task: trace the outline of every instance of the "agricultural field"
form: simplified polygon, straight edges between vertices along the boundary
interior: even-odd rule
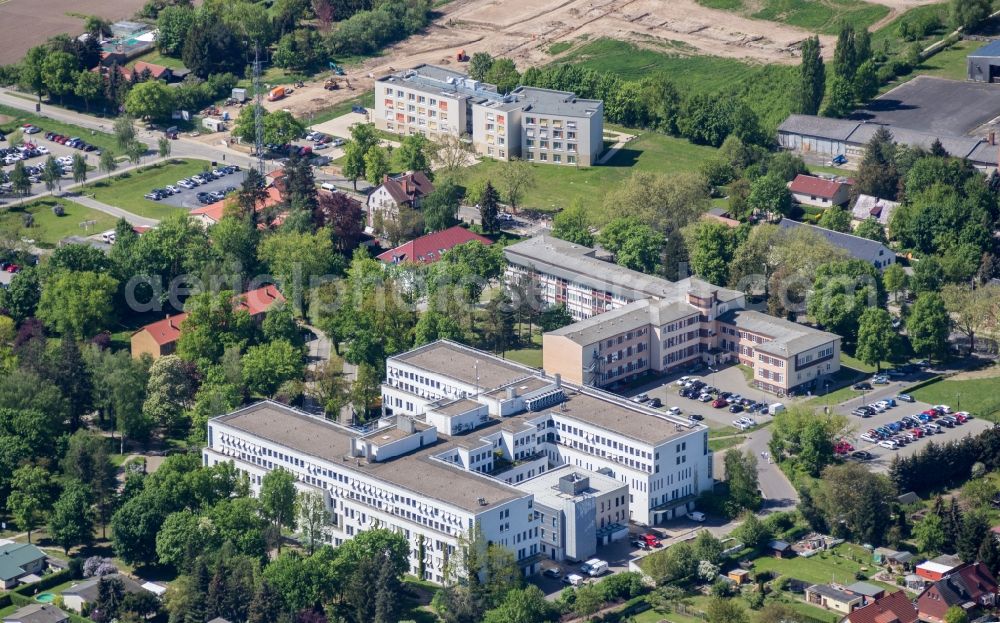
[[[709,8],[735,12],[751,18],[783,23],[821,34],[836,34],[842,22],[852,23],[857,28],[867,28],[888,15],[890,11],[888,7],[859,0],[765,0],[761,2],[748,2],[744,0],[698,0],[698,3]]]
[[[566,166],[532,165],[535,175],[535,185],[526,191],[520,207],[533,209],[545,212],[555,212],[578,200],[588,209],[595,210],[601,205],[605,194],[625,179],[634,171],[649,171],[659,173],[669,173],[696,170],[715,153],[716,149],[692,144],[685,139],[649,132],[641,135],[631,141],[605,165],[574,169]],[[463,183],[468,186],[481,179],[494,179],[500,162],[486,160],[472,167],[467,172]]]
[[[82,192],[92,194],[97,201],[118,207],[143,217],[161,219],[183,212],[183,209],[146,199],[144,195],[154,188],[176,183],[180,179],[202,172],[208,163],[201,160],[173,159],[164,163],[160,163],[101,180],[87,185]]]
[[[23,206],[10,206],[0,214],[0,232],[16,239],[24,238],[35,240],[37,245],[45,247],[53,247],[63,238],[73,235],[84,236],[111,229],[115,226],[117,218],[85,207],[70,200],[60,198],[34,201]],[[56,216],[51,209],[57,204],[62,205],[65,212],[64,216]],[[32,214],[33,222],[31,227],[24,227],[25,214]],[[81,222],[94,222],[85,229],[81,227]]]
[[[83,30],[83,15],[75,11],[85,10],[87,14],[98,15],[113,21],[130,17],[144,4],[144,0],[88,0],[85,6],[73,0],[8,0],[0,2],[0,54],[0,65],[13,63],[19,60],[28,48],[42,43],[50,37],[64,32],[78,34]]]

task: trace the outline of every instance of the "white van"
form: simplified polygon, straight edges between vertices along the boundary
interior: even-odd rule
[[[703,522],[707,519],[704,513],[699,511],[691,511],[686,515],[689,520],[699,522]]]
[[[773,416],[785,411],[785,406],[781,403],[774,403],[768,406],[768,413]]]
[[[592,577],[597,577],[607,572],[609,566],[607,562],[596,558],[586,561],[584,568],[588,569],[586,572]]]
[[[573,586],[577,587],[582,585],[586,582],[583,577],[577,574],[569,574],[563,578],[563,583]]]

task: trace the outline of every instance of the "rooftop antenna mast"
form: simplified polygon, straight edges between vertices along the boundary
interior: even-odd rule
[[[262,71],[259,50],[259,46],[256,41],[254,44],[254,58],[252,84],[254,92],[255,149],[257,156],[257,170],[263,178],[265,171],[265,166],[263,157],[264,151],[264,119],[263,94],[261,80]]]

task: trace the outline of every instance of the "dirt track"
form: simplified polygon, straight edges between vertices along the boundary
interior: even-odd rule
[[[422,63],[453,65],[455,50],[464,49],[467,54],[482,51],[513,58],[520,68],[552,62],[553,57],[546,52],[553,43],[588,38],[609,37],[647,46],[680,42],[696,53],[767,63],[796,63],[800,42],[812,33],[787,25],[746,18],[729,12],[706,8],[691,0],[455,0],[442,7],[440,16],[425,32],[390,47],[383,56],[368,61],[348,74],[353,90],[325,91],[316,83],[307,85],[281,101],[267,104],[270,109],[286,108],[300,116],[369,91],[376,76]],[[890,15],[879,23],[887,23],[905,8],[930,3],[934,0],[872,0],[891,9]],[[832,56],[834,37],[821,36],[825,56]]]

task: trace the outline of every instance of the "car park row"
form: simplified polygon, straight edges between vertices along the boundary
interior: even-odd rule
[[[970,421],[974,417],[967,412],[954,412],[946,405],[936,405],[918,414],[908,415],[884,425],[870,429],[858,437],[863,441],[891,450],[895,450],[928,436],[941,433],[943,428],[953,428]],[[910,397],[904,394],[899,396],[861,407],[855,410],[854,414],[865,418],[896,406],[898,401],[913,401]]]
[[[155,188],[145,195],[146,199],[158,201],[172,195],[181,193],[185,190],[190,190],[202,185],[240,171],[240,167],[236,165],[220,167],[211,171],[206,171],[178,181],[175,185],[168,185],[163,188]],[[237,190],[234,186],[230,186],[223,190],[210,192],[201,192],[196,195],[199,202],[204,205],[224,199],[226,195]]]

